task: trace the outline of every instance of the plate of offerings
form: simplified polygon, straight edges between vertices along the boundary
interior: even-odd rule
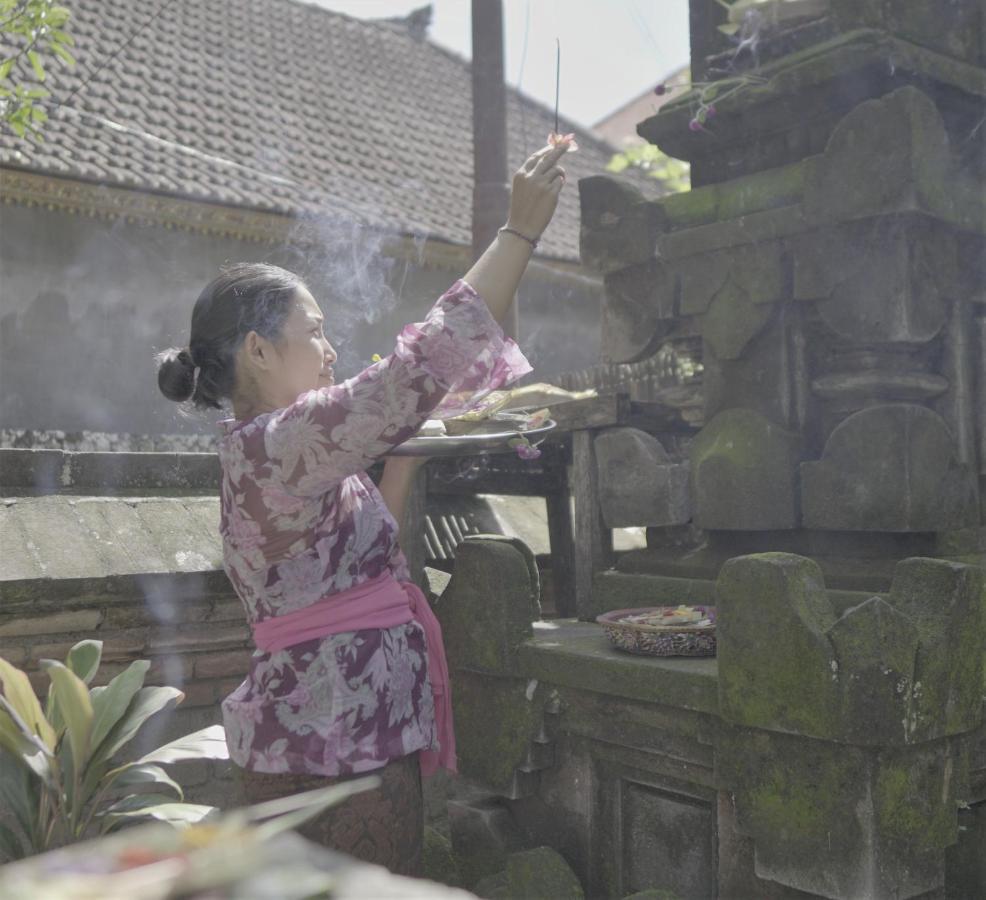
[[[425,456],[429,457],[475,455],[486,453],[514,451],[525,459],[524,448],[534,449],[556,426],[555,422],[545,416],[534,416],[510,413],[497,415],[485,420],[474,429],[466,433],[450,433],[449,426],[451,421],[429,420],[415,436],[390,451],[391,456]],[[535,452],[528,458],[535,458],[540,454]]]
[[[312,854],[312,845],[289,830],[354,794],[380,785],[379,777],[368,777],[231,811],[181,827],[159,822],[140,825],[104,837],[73,844],[0,867],[0,897],[30,898],[34,900],[135,900],[175,900],[179,898],[222,898],[226,900],[256,900],[267,896],[281,900],[305,900],[314,896],[327,896],[338,880],[334,871],[324,868]],[[324,863],[345,864],[347,858],[331,853]]]
[[[575,392],[545,383],[537,383],[510,390],[492,392],[463,414],[442,420],[436,419],[426,421],[416,435],[389,453],[398,456],[456,456],[513,451],[523,459],[536,459],[540,454],[535,448],[557,424],[551,417],[550,406],[596,397],[596,390]]]
[[[716,607],[680,605],[623,609],[609,612],[597,617],[596,621],[601,624],[608,639],[618,648],[631,653],[655,656],[714,656],[716,651]]]

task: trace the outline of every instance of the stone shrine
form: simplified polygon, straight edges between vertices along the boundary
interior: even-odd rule
[[[727,11],[707,0],[692,0],[693,86],[638,126],[639,133],[670,155],[691,162],[692,191],[652,201],[615,177],[581,180],[583,260],[606,277],[602,356],[609,365],[648,366],[664,379],[630,387],[636,427],[602,430],[587,440],[597,507],[575,517],[599,517],[599,546],[579,546],[577,564],[591,569],[577,598],[578,621],[539,622],[521,549],[468,542],[440,607],[448,632],[464,771],[489,787],[531,843],[549,843],[569,858],[592,897],[619,897],[647,889],[681,898],[964,898],[986,895],[986,732],[983,715],[986,626],[986,65],[984,8],[977,2],[790,0],[761,4],[740,25],[738,46],[719,33]],[[613,651],[591,620],[607,609],[701,602],[718,604],[718,659],[646,659]],[[648,526],[648,546],[611,560],[605,532],[626,525]],[[770,17],[780,5],[807,15]]]

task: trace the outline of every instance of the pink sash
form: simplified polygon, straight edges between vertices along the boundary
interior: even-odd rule
[[[275,652],[308,640],[333,634],[368,629],[384,629],[414,621],[421,625],[425,634],[428,658],[428,674],[434,698],[436,727],[440,750],[420,752],[422,776],[432,775],[440,765],[452,772],[457,771],[448,668],[439,623],[421,590],[415,584],[398,582],[390,572],[342,592],[332,594],[303,609],[256,623],[252,628],[256,647],[266,652]]]

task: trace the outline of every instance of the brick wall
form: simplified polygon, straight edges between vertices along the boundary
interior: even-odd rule
[[[145,683],[178,687],[186,696],[174,710],[159,714],[147,722],[130,749],[135,755],[174,738],[221,721],[220,702],[244,677],[252,649],[242,607],[222,572],[101,579],[98,583],[50,583],[46,587],[35,582],[12,600],[8,590],[0,610],[0,655],[26,672],[40,695],[47,691],[48,679],[38,665],[42,658],[64,659],[70,647],[87,637],[103,641],[103,661],[94,684],[105,684],[137,659],[147,659],[152,663]],[[228,763],[194,762],[172,766],[177,780],[186,789],[188,801],[232,806]]]

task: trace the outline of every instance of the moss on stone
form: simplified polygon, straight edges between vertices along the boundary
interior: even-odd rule
[[[811,560],[788,553],[763,553],[732,559],[723,566],[718,582],[719,691],[721,712],[728,721],[749,726],[775,729],[828,739],[841,733],[839,686],[832,678],[835,657],[825,633],[835,621],[819,567]]]
[[[790,165],[779,167],[732,180],[719,186],[717,220],[735,218],[751,213],[800,202],[804,188],[805,163],[800,161]]]
[[[954,787],[956,776],[948,750],[939,745],[936,751],[930,749],[923,754],[883,756],[880,761],[873,792],[878,832],[882,838],[905,842],[924,852],[936,853],[955,842],[957,834],[957,820]]]
[[[453,674],[452,683],[453,710],[455,719],[457,752],[462,773],[495,790],[506,792],[512,784],[515,770],[525,759],[537,722],[536,699],[527,700],[525,682],[512,679],[503,679],[460,671]]]
[[[547,897],[568,900],[584,900],[584,892],[578,879],[564,858],[552,848],[542,846],[535,849],[512,854],[508,859],[506,871],[510,900],[542,900]]]
[[[717,186],[713,185],[671,195],[660,201],[668,221],[675,228],[689,227],[716,221],[719,202]]]
[[[461,875],[452,848],[451,841],[432,827],[426,826],[424,830],[422,850],[422,873],[424,878],[441,883],[456,887],[462,886]]]

